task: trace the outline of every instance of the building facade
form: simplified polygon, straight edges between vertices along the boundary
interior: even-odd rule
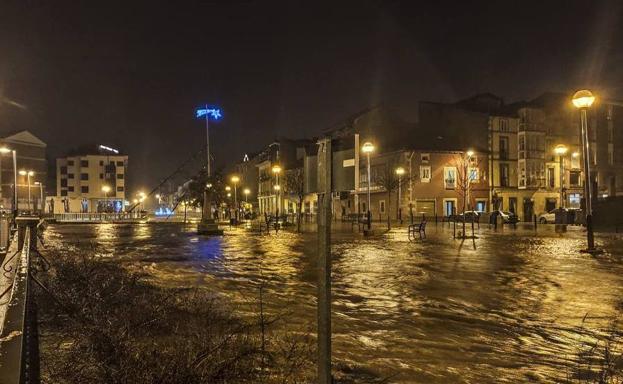
[[[15,183],[15,175],[11,151],[16,151],[17,187],[17,194],[18,206],[20,210],[45,210],[46,185],[47,179],[46,143],[28,131],[24,130],[3,136],[0,140],[0,147],[5,148],[5,152],[0,152],[0,209],[11,209],[13,205],[13,187]]]
[[[126,205],[126,178],[128,162],[128,156],[104,150],[98,150],[90,153],[74,154],[56,160],[56,170],[57,192],[54,211],[58,213],[67,212],[120,212],[124,210]]]

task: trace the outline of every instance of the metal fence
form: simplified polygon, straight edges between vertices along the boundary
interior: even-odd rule
[[[145,218],[144,214],[137,211],[131,212],[109,213],[66,213],[54,214],[54,218],[56,221],[61,223],[66,222],[86,222],[84,223],[92,222],[96,223],[105,222],[118,222],[140,220]]]

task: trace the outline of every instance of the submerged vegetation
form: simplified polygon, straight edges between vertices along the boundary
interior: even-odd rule
[[[39,275],[47,289],[38,289],[41,353],[41,367],[42,383],[256,383],[300,383],[313,381],[314,342],[309,332],[291,333],[275,331],[283,318],[271,318],[262,313],[258,302],[258,316],[252,320],[240,319],[223,300],[204,289],[173,289],[160,287],[147,282],[144,275],[128,271],[117,263],[112,263],[97,256],[96,250],[89,252],[58,252],[49,256],[53,266],[47,273]]]

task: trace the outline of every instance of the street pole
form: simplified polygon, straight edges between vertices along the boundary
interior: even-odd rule
[[[400,203],[401,205],[401,183],[402,175],[399,175],[399,180],[398,195],[397,214],[397,219],[401,220]]]
[[[210,177],[211,175],[210,154],[209,127],[209,113],[205,113],[206,129],[206,144],[207,164],[207,176]],[[205,107],[207,112],[208,108],[207,104],[206,103]]]
[[[370,192],[371,184],[371,174],[370,157],[370,153],[368,152],[366,153],[367,157],[367,201],[368,205],[367,208],[367,212],[368,230],[372,229],[371,228],[371,196]]]
[[[318,206],[319,210],[317,223],[318,235],[318,358],[318,384],[332,384],[331,367],[331,249],[331,221],[332,159],[331,138],[324,138],[319,141],[318,160]]]
[[[28,198],[28,209],[30,212],[31,208],[31,193],[30,176],[30,172],[27,172],[27,180]]]
[[[237,201],[237,183],[234,183],[234,205],[236,210],[236,214],[235,216],[236,224],[238,221],[238,213],[239,211]]]
[[[563,156],[561,153],[559,156],[560,167],[559,165],[560,171],[560,207],[563,208],[565,207],[565,203],[563,191],[564,187],[564,163]]]
[[[18,214],[18,195],[17,176],[18,172],[17,171],[16,150],[12,150],[13,169],[14,173],[14,179],[13,204],[14,218],[16,218]]]
[[[587,108],[581,108],[580,112],[581,114],[581,120],[583,155],[583,161],[585,176],[585,184],[584,188],[585,192],[586,218],[588,251],[590,252],[595,250],[592,218],[592,179],[590,173],[590,144],[588,135],[587,112]]]

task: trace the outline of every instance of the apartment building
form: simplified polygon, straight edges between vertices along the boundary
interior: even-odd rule
[[[128,160],[128,156],[120,153],[116,150],[105,146],[100,146],[96,148],[89,148],[77,151],[65,157],[56,159],[56,170],[57,192],[53,209],[56,213],[69,212],[120,212],[125,209],[126,199],[126,179]]]

